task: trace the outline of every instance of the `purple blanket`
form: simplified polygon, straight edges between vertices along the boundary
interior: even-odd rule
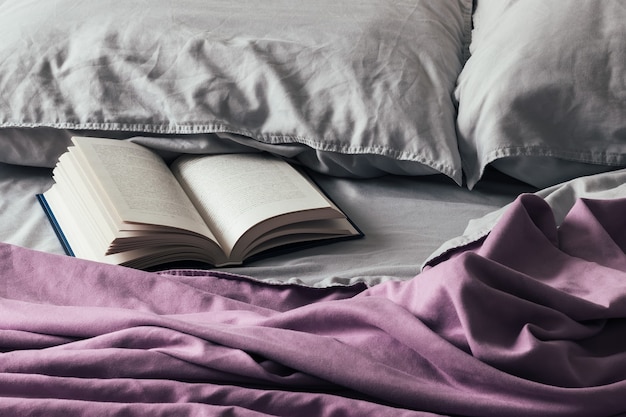
[[[278,416],[421,416],[439,414],[466,416],[614,416],[626,413],[626,200],[580,200],[558,229],[548,206],[536,196],[521,196],[485,240],[451,254],[410,281],[385,283],[368,289],[360,286],[321,289],[263,284],[238,276],[188,271],[155,274],[35,252],[3,244],[0,250],[0,416],[205,416],[209,415]]]

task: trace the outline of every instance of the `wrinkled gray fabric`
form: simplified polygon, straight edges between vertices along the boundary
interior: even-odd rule
[[[299,150],[298,160],[320,171],[343,175],[371,176],[390,172],[419,175],[441,172],[460,182],[461,172],[454,127],[455,109],[452,93],[465,56],[470,33],[471,0],[355,1],[320,0],[301,2],[282,0],[265,1],[195,0],[170,1],[98,0],[6,0],[0,7],[0,128],[46,128],[163,134],[193,134],[223,132],[235,134],[251,146],[270,144],[279,150],[296,146]],[[346,155],[346,162],[335,159],[326,164],[318,154]]]
[[[306,285],[320,287],[364,282],[371,285],[391,279],[409,279],[418,273],[422,262],[445,241],[461,234],[470,218],[478,218],[512,201],[517,194],[528,189],[505,181],[487,180],[470,192],[442,176],[430,177],[409,177],[389,176],[365,180],[336,178],[314,173],[315,180],[326,192],[351,218],[365,234],[365,238],[318,246],[257,260],[249,265],[225,270],[251,276],[264,281],[297,282]],[[0,164],[0,241],[57,254],[64,253],[59,241],[34,196],[48,189],[52,183],[50,170]]]
[[[557,225],[561,223],[569,211],[580,198],[597,200],[626,198],[626,169],[614,171],[585,176],[561,183],[535,192],[536,195],[544,199],[550,207]],[[510,203],[501,208],[469,221],[467,226],[462,234],[447,241],[443,244],[428,257],[424,265],[428,265],[460,247],[468,245],[478,241],[488,235],[494,226],[509,208]]]
[[[626,6],[622,0],[547,1],[543,0],[479,0],[476,8],[470,57],[460,76],[456,96],[459,101],[458,125],[460,150],[468,185],[472,186],[479,180],[486,165],[495,161],[498,169],[539,187],[545,187],[580,176],[626,165],[626,23]]]

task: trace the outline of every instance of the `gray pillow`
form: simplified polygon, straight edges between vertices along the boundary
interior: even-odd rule
[[[35,148],[58,137],[62,152],[72,131],[91,131],[100,136],[158,135],[163,141],[180,139],[180,135],[226,133],[208,136],[210,140],[229,141],[286,155],[319,171],[340,175],[373,176],[390,172],[414,175],[442,173],[460,183],[462,173],[456,140],[454,86],[465,59],[470,34],[471,0],[356,1],[316,0],[307,1],[155,0],[148,2],[132,0],[47,0],[43,2],[4,0],[0,12],[0,150],[32,135]],[[20,164],[19,154],[6,161]]]
[[[458,119],[459,146],[468,185],[472,188],[481,177],[486,166],[491,163],[498,169],[536,186],[543,187],[573,178],[626,165],[626,6],[623,0],[478,0],[474,17],[474,28],[469,58],[459,78],[456,96],[459,102]]]

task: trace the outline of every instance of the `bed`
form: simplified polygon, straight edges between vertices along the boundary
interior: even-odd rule
[[[296,416],[538,416],[626,416],[626,233],[626,9],[620,0],[563,2],[531,0],[347,1],[256,1],[2,0],[0,8],[0,236],[0,414],[20,416]],[[52,170],[74,135],[133,141],[157,151],[166,161],[185,153],[271,152],[306,170],[364,233],[364,238],[315,246],[227,268],[177,268],[149,272],[67,257],[35,196],[53,185]]]

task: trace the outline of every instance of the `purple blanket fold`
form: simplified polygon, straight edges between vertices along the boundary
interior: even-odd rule
[[[479,416],[626,416],[626,200],[579,200],[559,228],[544,200],[529,194],[519,198],[486,239],[452,253],[410,281],[385,283],[369,288],[360,286],[317,289],[291,285],[271,285],[234,275],[202,271],[170,271],[151,273],[36,252],[0,243],[0,416],[197,416],[218,415],[267,416],[415,416],[438,415]]]

